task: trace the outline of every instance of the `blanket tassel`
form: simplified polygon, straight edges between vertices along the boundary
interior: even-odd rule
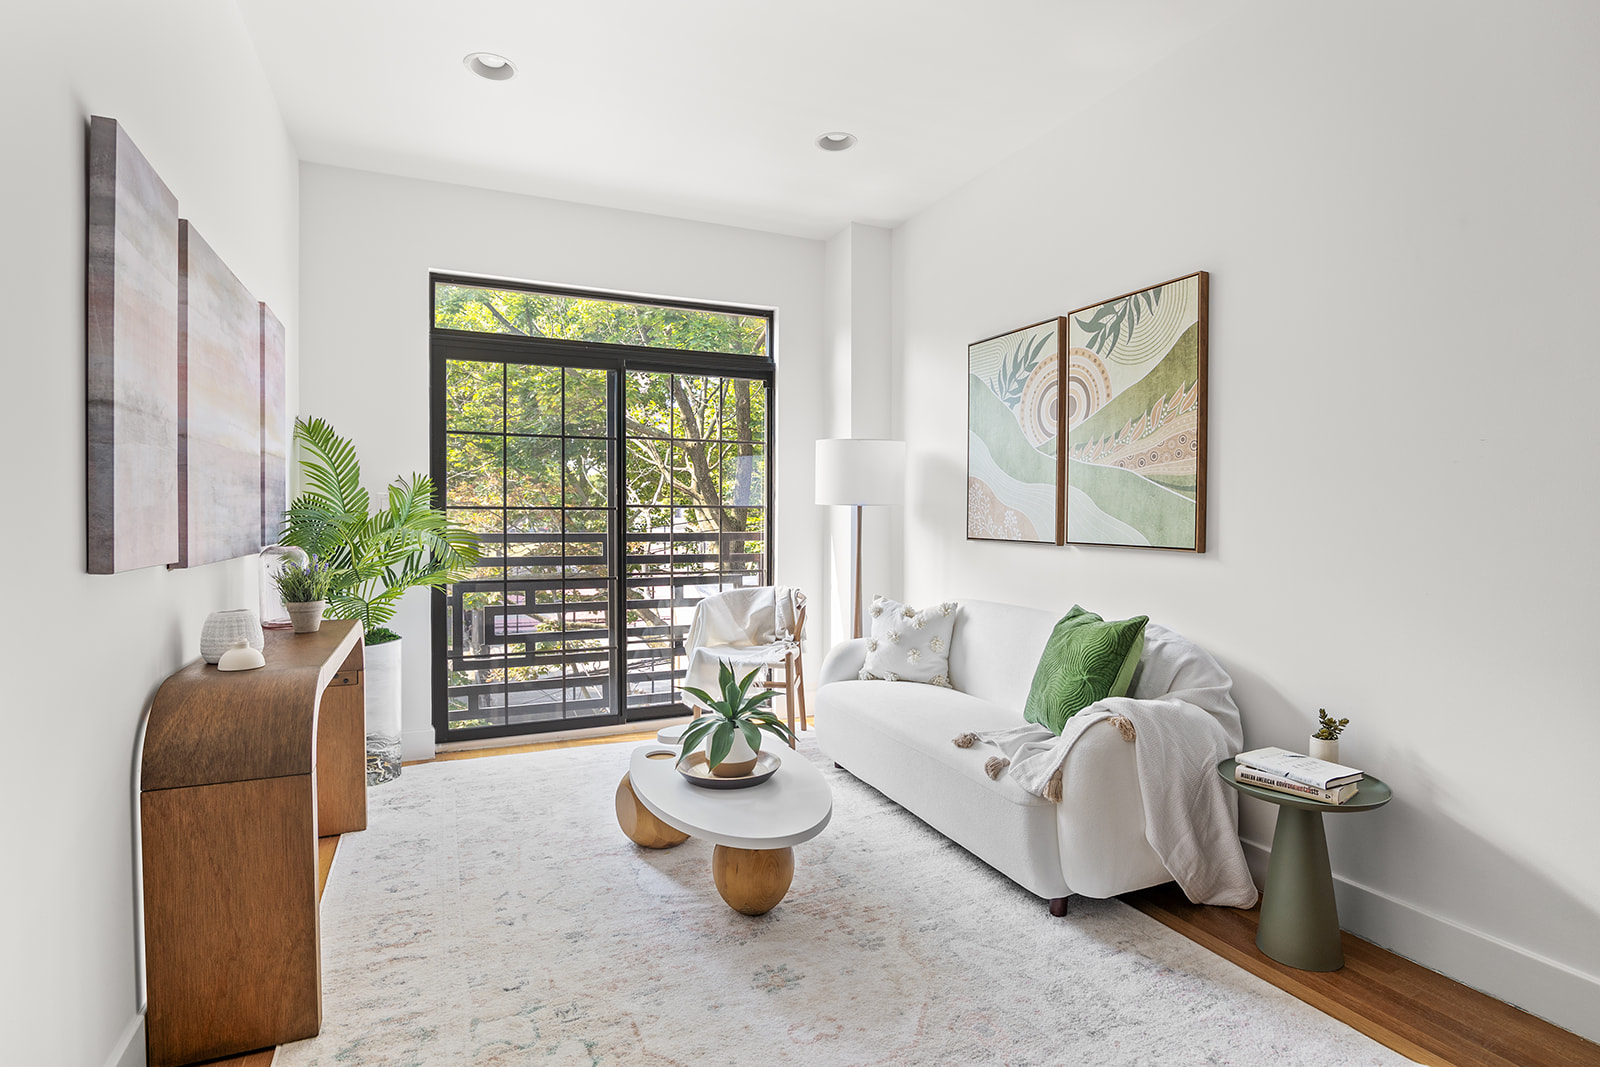
[[[984,769],[986,773],[991,780],[997,780],[1000,775],[1010,764],[1010,760],[999,757],[991,757],[986,761]]]
[[[978,740],[978,736],[976,733],[968,732],[955,737],[952,742],[957,747],[965,749],[972,747]]]
[[[1132,721],[1124,716],[1116,715],[1109,720],[1118,730],[1123,740],[1130,743],[1136,740],[1136,731]]]
[[[1064,767],[1064,762],[1054,773],[1047,782],[1042,795],[1046,799],[1052,802],[1060,803],[1063,795],[1062,774]]]

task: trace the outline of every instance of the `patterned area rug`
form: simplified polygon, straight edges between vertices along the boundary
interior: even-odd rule
[[[834,791],[834,820],[819,838],[796,848],[796,875],[788,897],[768,915],[749,919],[724,906],[710,879],[711,844],[693,839],[665,852],[638,849],[617,828],[612,801],[633,744],[606,745],[418,766],[370,794],[370,829],[342,840],[322,906],[324,1026],[320,1037],[281,1048],[277,1067],[569,1064],[1257,1064],[1322,1066],[1411,1062],[1118,902],[1074,897],[1065,919],[867,786],[831,767],[807,740],[801,750],[820,764]]]

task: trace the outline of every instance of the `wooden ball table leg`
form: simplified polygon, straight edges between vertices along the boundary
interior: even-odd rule
[[[678,830],[662,821],[640,803],[632,788],[629,776],[625,774],[616,790],[615,805],[618,822],[624,834],[637,844],[645,848],[662,849],[673,847],[688,839],[689,835]]]
[[[794,872],[793,848],[754,850],[719,845],[715,847],[712,866],[715,885],[725,902],[736,911],[753,916],[764,914],[781,902],[791,885]]]

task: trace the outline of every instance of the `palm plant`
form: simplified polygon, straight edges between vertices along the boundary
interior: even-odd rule
[[[282,542],[301,548],[333,573],[327,598],[331,617],[361,620],[368,645],[398,638],[384,627],[394,616],[400,597],[411,588],[442,586],[458,579],[480,557],[476,535],[451,521],[447,513],[433,506],[432,480],[421,474],[397,478],[388,488],[387,505],[373,512],[368,492],[362,487],[360,465],[353,445],[322,419],[296,419],[295,438],[304,448],[300,467],[308,488],[289,505]]]
[[[709,734],[710,740],[706,766],[714,769],[727,757],[733,746],[735,731],[741,734],[753,752],[760,751],[760,733],[764,730],[786,741],[793,741],[794,733],[769,709],[762,706],[774,697],[772,691],[765,689],[754,696],[746,697],[749,685],[762,668],[756,668],[739,681],[729,661],[723,660],[719,662],[719,685],[722,691],[720,699],[714,699],[700,688],[684,687],[684,691],[693,695],[707,707],[710,713],[691,724],[681,737],[682,753],[689,754]]]

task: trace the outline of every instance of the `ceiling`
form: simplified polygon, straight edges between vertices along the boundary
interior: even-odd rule
[[[852,221],[894,226],[1039,139],[1059,132],[1068,119],[1217,24],[1223,3],[1163,0],[822,0],[790,5],[760,0],[613,0],[558,3],[538,0],[237,0],[298,150],[303,160],[814,237],[827,237]],[[510,81],[487,81],[467,72],[462,57],[477,50],[504,54],[519,70]],[[854,132],[860,143],[846,152],[822,152],[813,141],[828,130]]]

